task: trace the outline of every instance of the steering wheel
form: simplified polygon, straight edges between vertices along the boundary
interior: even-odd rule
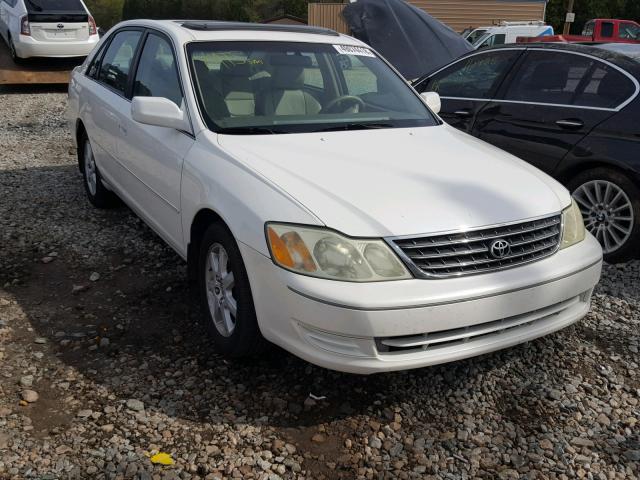
[[[323,111],[328,113],[332,113],[335,107],[345,102],[349,102],[355,106],[357,105],[360,108],[364,107],[365,105],[364,101],[360,98],[356,96],[350,95],[344,95],[329,101],[327,105],[323,107]]]

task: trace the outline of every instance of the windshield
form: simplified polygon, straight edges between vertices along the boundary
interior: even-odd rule
[[[477,29],[473,31],[466,37],[467,42],[468,41],[472,44],[476,44],[474,43],[488,31],[485,29]]]
[[[192,42],[187,47],[190,66],[199,103],[208,128],[219,133],[240,134],[287,133],[374,128],[393,128],[437,125],[438,120],[403,80],[368,48],[339,45],[281,42]]]

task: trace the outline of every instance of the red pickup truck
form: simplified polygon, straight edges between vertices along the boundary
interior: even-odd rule
[[[519,37],[515,40],[519,43],[540,42],[586,43],[595,42],[640,43],[640,24],[630,20],[606,19],[595,19],[587,22],[584,27],[581,35],[555,35],[539,37]]]

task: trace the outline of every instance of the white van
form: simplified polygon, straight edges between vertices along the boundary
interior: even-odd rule
[[[548,25],[541,21],[529,21],[525,22],[502,22],[498,25],[476,28],[466,34],[464,38],[470,42],[475,49],[487,47],[501,44],[516,43],[517,37],[533,37],[550,35],[554,34],[553,27]]]

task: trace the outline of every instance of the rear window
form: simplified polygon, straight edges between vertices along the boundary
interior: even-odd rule
[[[82,3],[78,0],[25,0],[25,5],[29,13],[58,12],[85,12],[85,9]]]

